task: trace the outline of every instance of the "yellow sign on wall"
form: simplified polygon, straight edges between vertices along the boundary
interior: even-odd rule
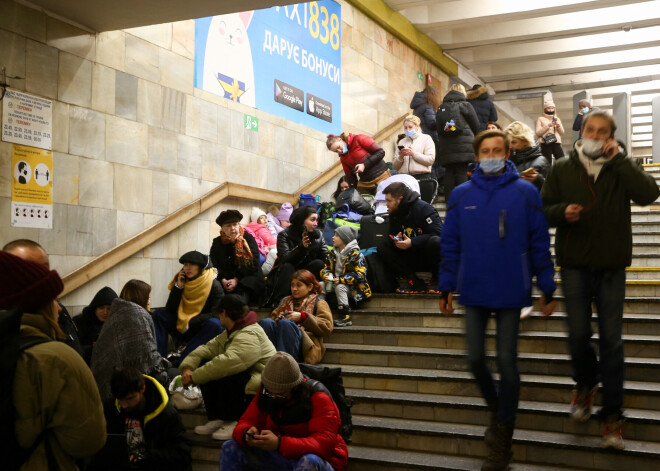
[[[37,148],[14,144],[12,155],[12,196],[11,223],[13,227],[52,228],[53,157],[51,151]]]

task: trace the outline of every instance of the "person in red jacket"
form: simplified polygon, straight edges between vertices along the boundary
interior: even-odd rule
[[[349,186],[356,186],[360,192],[368,192],[375,194],[377,184],[391,176],[388,168],[384,161],[385,151],[369,136],[358,134],[343,133],[339,136],[332,134],[327,136],[326,145],[329,150],[339,155]]]
[[[342,471],[348,462],[348,452],[346,444],[338,432],[341,424],[339,412],[327,390],[321,390],[304,378],[296,361],[288,353],[278,352],[267,363],[262,373],[262,387],[234,429],[233,439],[223,443],[219,466],[219,471],[237,471],[247,469],[259,469],[297,471]]]

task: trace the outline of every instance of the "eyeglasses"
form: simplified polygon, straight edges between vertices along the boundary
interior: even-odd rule
[[[288,396],[285,394],[276,394],[272,393],[266,389],[265,385],[263,388],[262,386],[262,395],[274,399],[288,399]]]

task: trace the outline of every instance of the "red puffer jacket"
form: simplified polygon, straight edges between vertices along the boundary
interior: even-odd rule
[[[383,159],[385,155],[385,152],[371,137],[361,134],[348,134],[347,139],[348,152],[340,157],[341,162],[346,176],[350,184],[356,184],[357,178],[353,171],[354,167],[358,164],[365,164],[365,169],[361,176],[362,181],[370,181],[375,179],[388,169]]]
[[[323,392],[314,392],[311,398],[312,404],[312,417],[306,422],[279,426],[273,422],[270,416],[258,408],[257,404],[261,391],[254,398],[246,411],[240,419],[233,433],[233,440],[245,447],[244,434],[252,425],[261,431],[269,430],[281,437],[279,453],[285,458],[291,460],[296,460],[307,454],[314,454],[327,461],[338,471],[342,471],[347,464],[348,456],[347,446],[338,432],[341,421],[339,411],[330,396]]]

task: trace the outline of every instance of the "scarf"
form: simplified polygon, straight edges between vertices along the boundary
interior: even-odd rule
[[[217,276],[217,270],[214,268],[204,270],[196,279],[185,281],[182,297],[178,308],[176,329],[183,334],[186,329],[190,320],[201,313],[211,291],[213,281]],[[178,272],[168,286],[169,290],[173,289],[178,277]]]
[[[282,300],[281,304],[278,308],[278,313],[283,314],[288,311],[297,311],[305,314],[310,316],[315,314],[315,308],[317,300],[318,295],[311,292],[307,297],[300,301],[296,300],[293,296],[288,296]],[[295,306],[299,306],[296,310]]]
[[[257,323],[257,314],[253,311],[249,311],[245,316],[236,320],[233,328],[227,331],[227,338],[229,338],[233,332],[240,330],[250,325]]]
[[[594,183],[598,177],[600,172],[605,164],[610,160],[605,157],[600,157],[597,159],[593,160],[585,156],[582,151],[582,145],[581,140],[575,143],[575,148],[578,154],[579,159],[586,171],[588,175],[594,177]]]
[[[240,231],[234,240],[221,231],[221,243],[227,245],[233,244],[235,251],[235,260],[238,267],[250,267],[253,263],[253,255],[247,242],[244,237],[245,231],[243,227],[240,227]]]

